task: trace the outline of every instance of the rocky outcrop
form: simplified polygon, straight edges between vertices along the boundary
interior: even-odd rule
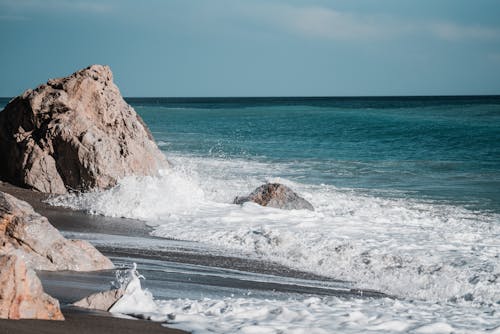
[[[123,99],[117,87],[113,82],[112,72],[108,66],[93,65],[64,78],[53,79],[33,90],[28,90],[11,101],[0,114],[0,178],[14,184],[47,193],[65,194],[69,189],[79,190],[104,189],[113,186],[119,179],[129,175],[153,175],[162,167],[167,165],[166,159],[154,142],[151,134],[142,120],[131,107]]]
[[[306,200],[295,193],[287,186],[277,183],[267,183],[257,188],[248,196],[239,196],[234,199],[234,204],[242,204],[246,202],[251,201],[263,206],[271,207],[289,210],[296,209],[296,210],[305,209],[314,211],[314,207]]]
[[[0,318],[13,319],[33,319],[56,320],[65,320],[61,311],[57,300],[44,293],[41,282],[33,270],[28,268],[20,256],[16,255],[0,255]]]
[[[90,271],[114,268],[112,262],[86,241],[76,240],[69,240],[63,237],[57,229],[52,226],[46,218],[36,213],[29,204],[5,193],[0,192],[0,254],[16,254],[22,257],[29,268],[40,270],[59,270]]]
[[[84,298],[74,303],[73,305],[79,307],[89,309],[107,311],[122,297],[124,293],[124,289],[113,289],[111,290],[95,293]]]

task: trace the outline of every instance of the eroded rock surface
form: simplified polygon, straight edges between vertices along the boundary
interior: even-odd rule
[[[287,186],[277,183],[267,183],[257,188],[248,196],[239,196],[234,199],[234,204],[242,204],[246,202],[251,201],[263,206],[271,207],[289,210],[296,209],[298,210],[303,209],[314,211],[314,207],[306,200],[298,195]]]
[[[63,237],[57,229],[52,226],[46,218],[36,213],[29,204],[5,193],[0,192],[0,255],[16,254],[22,257],[29,268],[40,270],[59,270],[90,271],[114,268],[112,262],[86,241],[78,240],[69,240]]]
[[[58,301],[44,292],[40,281],[33,270],[28,268],[22,259],[22,255],[10,254],[12,255],[0,255],[0,318],[13,319],[33,319],[56,320],[64,320],[64,316],[61,312]]]
[[[79,190],[104,189],[113,186],[120,178],[130,175],[153,175],[161,168],[167,165],[166,159],[158,148],[145,124],[132,107],[125,102],[113,80],[112,72],[108,66],[93,65],[64,78],[53,79],[33,90],[28,90],[11,101],[0,114],[0,178],[16,185],[35,189],[42,192],[60,194],[65,193],[70,189]]]

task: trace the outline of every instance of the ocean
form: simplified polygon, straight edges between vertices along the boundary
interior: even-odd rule
[[[159,177],[127,177],[111,190],[53,198],[52,204],[85,210],[93,214],[144,220],[152,229],[152,236],[168,239],[187,240],[214,246],[232,255],[241,254],[275,262],[299,270],[353,283],[359,288],[379,291],[396,299],[343,299],[312,296],[282,300],[247,298],[186,299],[156,300],[146,313],[176,313],[178,327],[202,333],[212,330],[218,332],[301,333],[362,332],[468,333],[487,329],[500,334],[500,124],[500,96],[460,96],[453,97],[237,98],[128,98],[127,102],[142,116],[172,167],[161,171]],[[264,182],[280,182],[291,187],[316,207],[314,212],[302,210],[285,211],[247,203],[242,206],[232,204],[234,197],[247,194]]]
[[[489,97],[321,98],[145,99],[127,99],[150,127],[156,139],[167,153],[216,160],[235,160],[277,165],[269,168],[282,168],[279,173],[262,176],[278,176],[306,184],[325,184],[364,192],[372,190],[375,194],[442,201],[500,213],[500,97]]]

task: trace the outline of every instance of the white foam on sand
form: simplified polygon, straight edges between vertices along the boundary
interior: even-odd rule
[[[472,308],[466,314],[460,314],[460,309],[454,303],[433,303],[421,301],[408,301],[389,299],[347,299],[332,297],[306,297],[299,299],[275,300],[252,298],[234,298],[191,300],[187,299],[163,300],[154,300],[151,294],[141,288],[139,276],[134,267],[128,272],[130,277],[125,284],[125,295],[112,307],[111,312],[125,314],[157,321],[165,322],[167,326],[186,330],[196,334],[209,333],[330,333],[338,332],[347,333],[363,333],[367,331],[374,333],[479,333],[479,328],[496,331],[497,320],[492,310],[486,316],[483,311]]]
[[[457,312],[481,314],[481,310],[490,307],[500,310],[500,215],[471,211],[462,207],[407,198],[390,198],[373,196],[356,190],[339,189],[331,185],[318,185],[299,183],[273,176],[288,174],[288,165],[258,163],[241,160],[210,159],[180,156],[170,156],[174,166],[171,170],[161,172],[160,177],[134,177],[123,179],[115,188],[102,192],[58,197],[52,200],[52,204],[84,209],[96,214],[142,219],[154,227],[154,236],[206,242],[229,250],[239,250],[298,269],[354,282],[361,288],[374,289],[405,299],[410,311],[413,300],[442,306],[449,302],[466,306],[455,307]],[[265,181],[277,181],[287,184],[313,204],[315,211],[297,210],[288,211],[262,207],[249,202],[242,206],[230,204],[235,196],[248,193]],[[320,318],[322,306],[330,312],[337,307],[342,308],[343,303],[337,300],[315,308]],[[191,301],[201,310],[217,301]],[[454,314],[447,322],[452,327],[462,319]],[[440,316],[429,316],[428,322],[439,322]],[[393,308],[388,301],[383,312],[388,312]],[[355,300],[346,303],[350,305],[367,301]],[[405,321],[402,317],[395,317],[389,321]],[[256,304],[261,309],[267,304],[261,301]],[[233,304],[244,301],[218,301]]]

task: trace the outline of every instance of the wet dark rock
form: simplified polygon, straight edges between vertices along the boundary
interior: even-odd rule
[[[466,293],[463,297],[464,300],[467,301],[473,301],[474,299],[473,294],[471,293]]]
[[[308,201],[301,197],[288,187],[278,183],[267,183],[255,189],[249,196],[237,196],[232,203],[237,204],[242,204],[251,201],[263,206],[265,206],[289,210],[300,210],[304,209],[314,211],[314,207]]]

